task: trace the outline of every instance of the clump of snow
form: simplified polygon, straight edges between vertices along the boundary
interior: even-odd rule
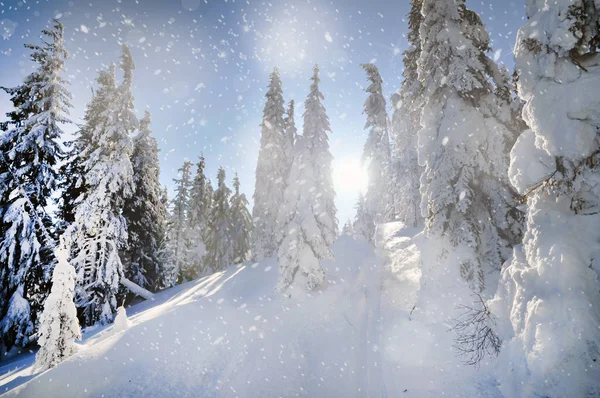
[[[121,306],[117,308],[117,313],[115,317],[113,327],[113,331],[116,333],[126,330],[129,326],[130,325],[129,321],[127,317],[126,310],[123,306]]]
[[[525,130],[518,138],[511,151],[511,161],[509,169],[509,175],[511,184],[515,187],[520,194],[525,194],[529,188],[541,182],[546,177],[553,172],[556,165],[554,159],[545,151],[537,146],[535,133],[531,130]]]

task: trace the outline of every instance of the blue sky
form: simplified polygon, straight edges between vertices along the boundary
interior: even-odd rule
[[[161,150],[162,183],[172,188],[172,181],[184,159],[195,161],[202,152],[206,157],[208,175],[214,182],[218,166],[224,166],[230,180],[234,171],[239,173],[243,190],[251,201],[260,133],[260,125],[268,76],[274,65],[281,70],[285,101],[294,98],[297,104],[296,121],[298,129],[302,132],[302,105],[308,90],[312,66],[317,62],[321,67],[322,89],[333,132],[331,137],[340,224],[352,216],[359,188],[356,166],[366,137],[362,107],[365,97],[365,75],[360,63],[375,62],[385,82],[384,90],[388,98],[400,86],[402,70],[402,53],[406,48],[408,1],[372,0],[297,1],[181,0],[0,0],[0,86],[16,86],[33,68],[23,43],[38,43],[40,31],[51,18],[59,18],[65,26],[67,48],[71,55],[67,63],[67,76],[70,81],[74,107],[71,113],[74,122],[80,123],[99,69],[119,60],[120,43],[130,43],[136,63],[134,86],[136,111],[140,117],[147,108],[153,115],[153,130]],[[524,19],[524,0],[467,1],[468,7],[478,12],[491,35],[494,58],[512,68],[515,35]],[[3,92],[0,96],[0,114],[11,108],[7,97]]]

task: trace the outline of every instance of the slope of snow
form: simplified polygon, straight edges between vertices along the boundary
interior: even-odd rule
[[[484,365],[479,372],[461,365],[451,349],[452,336],[444,325],[411,318],[410,312],[415,302],[420,277],[419,254],[411,238],[417,231],[405,229],[398,222],[381,226],[376,237],[380,247],[376,251],[367,243],[342,235],[334,245],[336,260],[323,262],[327,276],[326,286],[313,293],[294,291],[291,299],[283,299],[274,292],[278,276],[278,266],[273,259],[251,264],[233,266],[224,271],[157,294],[153,299],[128,308],[129,327],[116,333],[111,325],[105,329],[86,332],[78,353],[55,368],[38,375],[32,367],[33,355],[26,355],[0,368],[0,392],[8,391],[7,396],[37,397],[106,396],[149,397],[180,396],[209,397],[310,397],[379,396],[383,397],[500,396]],[[395,259],[385,267],[387,254]]]

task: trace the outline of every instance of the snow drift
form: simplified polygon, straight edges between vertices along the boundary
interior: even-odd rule
[[[320,397],[343,396],[438,396],[443,392],[451,396],[500,396],[483,365],[480,373],[461,365],[451,348],[452,338],[445,325],[411,319],[410,312],[415,302],[420,277],[419,254],[410,237],[417,231],[404,230],[399,222],[380,227],[378,241],[381,248],[376,251],[368,243],[343,235],[334,245],[335,261],[323,261],[327,277],[326,286],[312,293],[294,289],[291,299],[282,299],[274,290],[278,276],[278,266],[273,259],[231,267],[226,270],[157,294],[154,299],[128,308],[130,327],[117,331],[111,326],[99,331],[87,331],[78,353],[55,368],[37,375],[31,367],[32,357],[25,357],[0,369],[0,391],[11,389],[6,396],[18,395],[23,397],[120,396],[160,397],[169,396],[221,397],[252,397],[299,396]],[[391,254],[395,260],[386,266],[383,250]]]

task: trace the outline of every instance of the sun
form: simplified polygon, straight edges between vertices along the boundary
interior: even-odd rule
[[[343,195],[352,194],[356,195],[361,192],[365,193],[368,181],[366,170],[361,165],[360,160],[360,156],[355,157],[346,157],[334,162],[333,176],[334,184],[337,193]]]

